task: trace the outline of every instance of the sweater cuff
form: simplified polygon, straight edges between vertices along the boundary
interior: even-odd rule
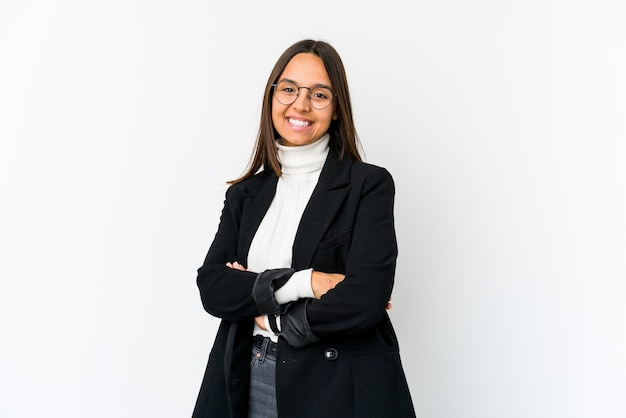
[[[284,285],[289,279],[295,271],[293,268],[283,268],[279,269],[266,270],[258,274],[252,290],[252,296],[261,314],[268,314],[279,313],[280,307],[274,296],[274,292]]]
[[[276,337],[280,335],[281,331],[280,324],[281,323],[280,319],[280,315],[268,314],[270,315],[264,315],[263,319],[266,329],[271,335]]]
[[[311,276],[313,269],[300,270],[294,273],[287,282],[278,290],[274,294],[276,302],[280,305],[290,302],[294,302],[300,299],[309,298],[315,298],[315,296],[311,284]]]

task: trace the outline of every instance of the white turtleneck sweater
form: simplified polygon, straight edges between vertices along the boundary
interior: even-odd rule
[[[302,215],[316,185],[329,151],[329,134],[326,134],[313,143],[301,146],[284,146],[277,141],[278,158],[281,164],[282,175],[278,180],[275,196],[252,241],[248,257],[248,270],[255,272],[276,268],[290,268],[292,263],[292,249],[296,234]],[[282,304],[308,297],[313,298],[314,294],[311,285],[311,269],[296,271],[285,285],[275,292],[277,303]],[[274,342],[278,341],[278,336],[255,325],[254,334],[270,337]],[[277,318],[277,324],[280,329],[280,318]],[[270,329],[266,319],[266,328]]]

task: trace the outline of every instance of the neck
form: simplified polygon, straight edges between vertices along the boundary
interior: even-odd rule
[[[281,166],[282,173],[286,175],[306,173],[311,173],[321,170],[325,162],[329,149],[329,141],[330,135],[327,133],[319,139],[310,144],[299,146],[285,146],[280,144],[280,140],[276,143],[278,150],[278,155]]]

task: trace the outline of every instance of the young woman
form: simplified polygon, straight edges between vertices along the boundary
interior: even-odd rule
[[[222,319],[192,417],[209,417],[414,417],[414,410],[400,360],[396,337],[386,311],[393,287],[397,250],[393,219],[394,183],[387,170],[361,162],[344,67],[337,52],[326,42],[304,40],[289,47],[277,61],[266,86],[259,133],[253,158],[247,172],[228,189],[219,227],[197,279],[204,308],[210,314]]]

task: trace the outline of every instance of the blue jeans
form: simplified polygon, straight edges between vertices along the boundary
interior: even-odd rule
[[[277,412],[275,379],[276,359],[276,344],[271,342],[270,338],[264,338],[260,336],[255,336],[252,351],[252,357],[250,366],[251,370],[251,377],[249,391],[248,418],[277,418]]]

